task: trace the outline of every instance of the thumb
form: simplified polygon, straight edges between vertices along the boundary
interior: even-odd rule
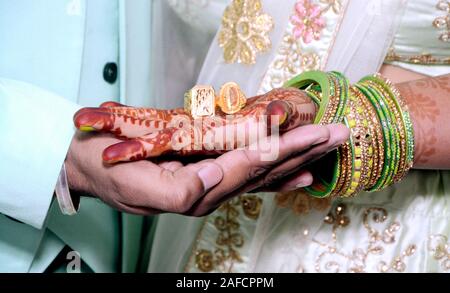
[[[205,194],[222,181],[224,175],[222,169],[218,164],[210,162],[205,163],[201,161],[201,163],[189,165],[179,169],[172,173],[173,174],[168,182],[160,182],[171,190],[166,202],[169,206],[164,208],[163,210],[174,212],[182,214],[190,210],[195,203],[206,195]]]
[[[197,172],[197,174],[203,185],[203,186],[205,193],[215,186],[219,183],[220,183],[223,178],[223,173],[222,168],[218,165],[214,163],[206,163],[205,165],[200,168]]]

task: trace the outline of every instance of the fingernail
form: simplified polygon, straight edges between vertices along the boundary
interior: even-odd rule
[[[297,183],[296,188],[303,188],[311,185],[313,183],[308,179],[299,179],[301,180]]]
[[[222,180],[223,176],[223,174],[222,170],[218,165],[214,164],[208,164],[197,172],[198,175],[203,184],[205,191],[207,191],[218,184]]]
[[[91,126],[81,126],[80,125],[79,130],[85,132],[90,132],[95,131],[95,128]]]
[[[341,146],[347,142],[349,140],[346,138],[342,139],[339,139],[335,142],[333,143],[332,148],[335,149],[339,148]]]
[[[335,142],[331,148],[333,150],[337,149],[342,146],[345,142],[336,142],[336,144]]]

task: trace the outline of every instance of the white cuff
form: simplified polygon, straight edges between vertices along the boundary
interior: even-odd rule
[[[80,201],[79,198],[72,198],[69,188],[67,180],[67,175],[66,171],[65,164],[63,164],[58,179],[55,189],[57,199],[61,212],[65,215],[72,216],[78,213],[79,206]]]

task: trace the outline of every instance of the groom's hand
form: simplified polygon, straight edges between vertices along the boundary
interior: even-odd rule
[[[107,135],[93,135],[77,133],[72,142],[66,161],[66,166],[69,184],[71,190],[98,197],[109,205],[121,211],[144,215],[154,214],[162,212],[185,213],[209,190],[223,179],[222,169],[216,164],[205,162],[184,166],[176,161],[157,164],[145,160],[136,162],[112,165],[105,164],[102,159],[102,151],[110,145],[120,141]]]
[[[116,143],[119,140],[103,135],[89,135],[77,134],[74,138],[66,162],[69,182],[71,189],[94,195],[116,209],[131,213],[146,215],[167,212],[198,216],[204,215],[214,210],[226,199],[257,188],[273,186],[283,178],[276,186],[281,189],[292,188],[299,186],[307,186],[311,175],[302,168],[308,163],[336,148],[348,139],[349,131],[343,126],[323,126],[311,125],[292,130],[281,136],[277,157],[272,160],[264,160],[263,152],[245,149],[232,151],[213,160],[207,160],[185,166],[179,162],[175,161],[156,164],[149,161],[143,161],[114,165],[108,165],[103,163],[101,154],[106,146]]]
[[[310,125],[296,128],[280,136],[277,159],[271,160],[262,160],[262,152],[255,150],[236,150],[225,154],[213,161],[220,166],[223,172],[223,179],[191,208],[189,214],[196,216],[203,216],[215,210],[226,200],[247,192],[260,191],[287,191],[294,190],[311,185],[313,181],[312,175],[307,169],[307,165],[336,149],[349,139],[350,132],[348,128],[343,125],[326,125],[328,126]]]

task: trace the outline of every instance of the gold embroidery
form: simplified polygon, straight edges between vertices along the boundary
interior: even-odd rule
[[[444,0],[440,0],[437,5],[437,9],[446,12],[446,15],[444,16],[437,17],[433,22],[433,26],[441,31],[441,33],[439,37],[440,40],[444,42],[450,42],[450,1]]]
[[[277,51],[277,55],[269,67],[267,72],[263,80],[259,93],[265,92],[275,88],[282,87],[285,82],[294,76],[305,71],[322,69],[325,65],[330,49],[333,45],[335,36],[340,26],[347,1],[337,0],[298,0],[294,6],[294,10],[280,45]],[[315,44],[323,41],[321,36],[328,32],[332,37],[326,49],[319,49],[315,48]]]
[[[249,195],[235,198],[222,205],[217,212],[218,214],[214,219],[214,225],[218,232],[216,239],[216,248],[213,253],[211,250],[201,249],[197,250],[195,254],[195,262],[198,269],[203,272],[210,272],[214,270],[218,270],[222,272],[232,272],[234,263],[243,261],[241,256],[239,250],[244,244],[244,237],[240,230],[240,225],[238,221],[240,214],[239,208],[243,210],[244,215],[251,219],[256,220],[259,216],[262,204],[262,199],[256,196]]]
[[[364,211],[363,218],[363,224],[367,232],[369,242],[366,248],[355,248],[350,252],[345,251],[337,247],[338,236],[337,231],[349,226],[351,220],[345,215],[346,207],[344,204],[340,204],[323,220],[327,224],[332,225],[332,243],[322,242],[315,239],[312,241],[324,249],[322,253],[316,258],[315,269],[318,272],[326,271],[331,272],[341,272],[341,271],[362,273],[367,271],[369,260],[374,257],[379,259],[384,254],[386,245],[394,244],[396,240],[395,236],[400,229],[400,225],[397,221],[389,225],[382,231],[376,230],[371,223],[380,224],[386,222],[388,215],[387,210],[380,208],[369,208]],[[391,271],[402,272],[406,271],[406,266],[405,259],[413,255],[417,248],[415,244],[410,244],[402,253],[395,257],[389,262],[382,260],[378,261],[378,267],[377,268],[379,272],[387,272]]]
[[[214,268],[214,257],[212,253],[210,251],[206,250],[200,250],[196,252],[196,263],[199,269],[203,272],[211,272]]]
[[[262,203],[262,199],[256,196],[245,196],[241,198],[242,203],[242,207],[245,215],[249,218],[253,219],[254,220],[258,219],[261,209]]]
[[[206,219],[203,226],[197,236],[193,253],[185,268],[186,272],[191,271],[194,265],[199,270],[205,272],[217,271],[224,272],[229,272],[233,270],[233,265],[242,261],[241,253],[245,240],[241,228],[253,234],[256,223],[255,221],[246,221],[246,219],[257,220],[263,203],[262,198],[255,196],[242,196],[236,201],[228,203]],[[260,85],[260,91],[267,91],[280,86],[288,79],[304,70],[321,69],[325,64],[330,50],[332,46],[345,11],[344,7],[349,1],[336,0],[299,0],[292,10],[301,9],[297,4],[314,2],[318,5],[306,5],[310,8],[320,5],[320,17],[316,20],[319,28],[322,16],[327,19],[326,35],[331,37],[325,42],[326,48],[314,50],[303,43],[303,38],[294,39],[294,26],[291,21],[287,26],[283,40],[280,44],[277,54],[263,79],[266,85]],[[260,15],[262,15],[260,1],[234,0],[224,15],[222,29],[219,33],[219,41],[224,50],[224,57],[227,62],[234,62],[255,61],[256,56],[247,50],[241,51],[247,44],[238,37],[238,33],[247,30],[247,22],[242,22],[241,28],[237,26],[244,17],[244,3],[256,3]],[[322,200],[309,197],[295,196],[291,199],[295,202],[293,206],[300,214],[306,204],[309,209],[327,210],[330,206],[330,199]],[[273,28],[273,24],[269,21],[265,24],[267,28],[265,35],[270,46],[271,46],[268,32]],[[231,233],[235,239],[239,239],[238,245],[229,240]],[[215,243],[208,242],[212,238],[211,233],[217,234]],[[229,226],[229,230],[223,230],[221,226]],[[268,20],[272,20],[270,16],[261,18]],[[318,41],[314,40],[310,45],[314,46]],[[311,12],[317,14],[314,7]],[[310,231],[304,230],[306,236]],[[255,16],[254,9],[251,17]],[[299,266],[299,271],[303,270]]]
[[[430,54],[410,55],[411,56],[404,55],[400,55],[395,52],[394,48],[391,48],[386,58],[386,62],[395,62],[395,61],[415,64],[432,65],[449,65],[450,63],[450,57],[446,57],[442,58],[436,57]]]
[[[446,235],[439,234],[435,235],[429,236],[427,248],[429,252],[431,252],[435,260],[436,260],[440,263],[441,267],[444,271],[449,271],[450,269],[450,244]]]
[[[326,6],[323,11],[326,12],[331,9],[335,14],[339,14],[341,11],[343,6],[340,0],[320,0],[320,2],[326,5]]]
[[[330,198],[316,198],[309,195],[301,191],[290,191],[292,192],[281,193],[277,194],[275,198],[276,202],[279,207],[286,208],[292,208],[293,212],[298,215],[307,214],[314,210],[321,211],[325,211],[330,208],[332,199]]]
[[[322,0],[318,1],[304,0],[300,0],[296,2],[294,13],[291,17],[291,23],[289,24],[279,48],[276,57],[270,66],[266,75],[263,81],[261,93],[275,88],[282,87],[285,82],[294,76],[305,71],[322,69],[325,65],[329,51],[332,46],[334,41],[334,36],[332,39],[327,50],[321,53],[318,49],[310,50],[304,39],[310,40],[310,45],[315,45],[315,43],[320,41],[322,30],[332,30],[332,35],[335,35],[339,29],[346,2],[339,0]],[[317,199],[306,195],[300,190],[296,191],[277,194],[276,199],[278,205],[286,208],[290,207],[297,214],[307,214],[312,210],[316,210],[323,211],[330,208],[331,204],[331,198],[321,199]],[[336,25],[330,25],[330,16],[340,16]],[[310,26],[312,25],[309,14],[315,14],[314,20],[316,21],[315,32]],[[312,30],[318,38],[307,37],[307,33],[311,33]],[[307,23],[301,26],[302,21]]]
[[[327,224],[335,226],[333,227],[335,228],[339,227],[343,228],[347,227],[350,223],[350,219],[346,216],[345,217],[346,207],[345,205],[338,205],[335,209],[334,213],[332,212],[331,212],[325,217],[324,222]]]
[[[256,63],[256,55],[269,50],[271,46],[271,41],[269,37],[269,33],[274,27],[274,22],[272,17],[262,12],[262,5],[260,0],[234,0],[226,9],[223,15],[222,22],[222,27],[218,39],[220,47],[224,49],[224,60],[228,63],[236,63],[252,64]]]
[[[304,52],[303,48],[299,45],[297,40],[291,34],[286,34],[283,39],[283,41],[279,48],[278,55],[273,64],[273,68],[281,73],[272,75],[270,84],[272,88],[280,87],[288,80],[300,72],[320,69],[321,65],[321,59],[319,55],[313,52]]]

